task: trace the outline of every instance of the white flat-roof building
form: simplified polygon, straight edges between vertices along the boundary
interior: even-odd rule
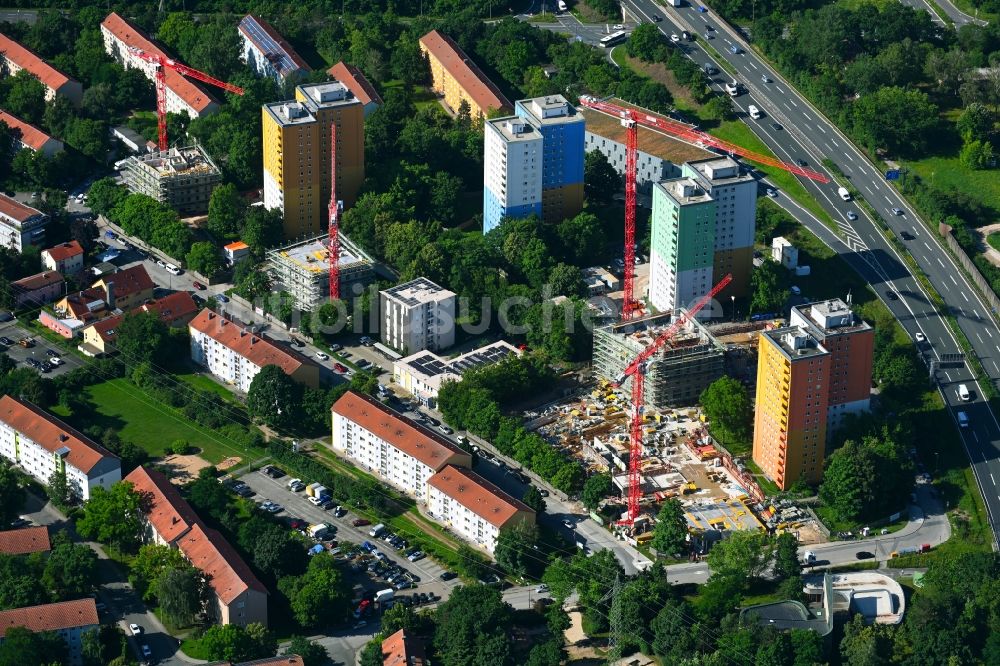
[[[778,237],[772,238],[772,259],[788,269],[795,269],[798,265],[798,249],[789,241],[783,237]]]
[[[84,500],[88,500],[94,487],[109,488],[121,479],[121,466],[118,458],[92,440],[28,401],[5,395],[0,400],[0,455],[17,465],[41,484],[47,484],[55,472],[64,471],[71,493]]]
[[[522,218],[533,214],[542,216],[543,166],[543,137],[539,129],[523,118],[511,116],[486,121],[484,125],[484,187],[483,232],[488,232],[500,224],[505,217]]]
[[[509,355],[521,353],[516,347],[504,341],[498,341],[448,360],[430,351],[418,352],[394,362],[393,369],[393,381],[424,404],[433,405],[436,401],[440,389],[445,381],[458,381],[465,371],[501,361]]]
[[[349,457],[390,484],[420,501],[426,501],[428,479],[447,465],[471,468],[471,455],[446,438],[390,409],[375,399],[349,390],[332,407],[332,449]]]
[[[455,326],[456,294],[425,278],[421,277],[380,292],[380,308],[382,320],[381,341],[405,355],[425,350],[442,350],[454,344]]]
[[[313,311],[329,300],[329,246],[327,233],[268,251],[267,256],[268,267],[276,277],[275,291],[285,290],[295,299],[295,307],[303,311]],[[339,278],[341,299],[348,300],[362,291],[356,287],[369,284],[374,278],[374,260],[341,232],[339,236]]]

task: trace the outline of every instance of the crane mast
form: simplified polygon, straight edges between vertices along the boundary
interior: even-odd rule
[[[328,277],[329,282],[328,287],[330,301],[340,299],[339,260],[340,251],[339,234],[339,215],[342,203],[336,199],[336,126],[333,122],[330,127],[330,197],[328,206],[329,222],[328,257],[329,266]]]

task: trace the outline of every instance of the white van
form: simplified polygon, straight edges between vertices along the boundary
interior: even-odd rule
[[[971,396],[968,388],[966,384],[960,384],[957,391],[959,399],[963,401],[969,401]]]
[[[732,97],[737,97],[739,94],[739,85],[738,81],[734,80],[731,82],[727,82],[725,85],[725,91]]]
[[[165,264],[165,269],[169,272],[174,275],[180,275],[183,271],[177,266],[170,263]]]
[[[961,428],[968,428],[969,424],[969,420],[967,415],[964,411],[960,411],[956,414],[958,423]]]
[[[762,115],[759,109],[754,105],[748,105],[748,112],[751,118],[756,119],[761,119]]]
[[[839,187],[837,192],[841,199],[845,201],[850,201],[851,197],[850,192],[844,187]]]

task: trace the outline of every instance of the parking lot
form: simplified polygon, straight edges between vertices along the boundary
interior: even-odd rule
[[[0,338],[8,338],[13,344],[8,345],[0,341],[0,351],[4,351],[13,360],[17,363],[17,367],[30,367],[29,359],[46,363],[50,370],[45,374],[51,378],[82,366],[82,362],[76,356],[65,351],[32,334],[19,325],[17,320],[0,324]],[[55,352],[62,362],[59,366],[53,367],[47,362],[51,355],[47,353],[48,349]],[[34,345],[28,349],[17,344],[22,339],[27,337],[32,339]]]

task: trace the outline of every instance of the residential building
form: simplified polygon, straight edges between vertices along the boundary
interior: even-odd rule
[[[778,236],[772,239],[772,258],[775,262],[779,263],[787,269],[792,270],[798,266],[798,249],[789,241],[783,237]]]
[[[251,623],[267,624],[267,591],[236,551],[217,531],[207,528],[169,480],[159,471],[138,467],[125,478],[138,491],[147,497],[149,509],[144,518],[144,540],[178,549],[189,563],[206,576],[213,593],[213,603],[209,610],[211,615],[222,625],[233,624],[244,626]]]
[[[279,656],[270,657],[244,662],[237,662],[221,661],[208,663],[204,666],[304,666],[304,662],[301,656],[284,654]]]
[[[713,272],[713,282],[717,281],[727,274],[732,274],[732,281],[717,297],[722,300],[732,297],[740,298],[750,295],[750,276],[753,264],[753,253],[758,185],[757,181],[748,170],[744,172],[740,164],[730,156],[717,156],[699,160],[686,162],[682,167],[683,175],[694,179],[715,201],[716,220],[714,237]]]
[[[520,100],[515,103],[515,114],[531,123],[543,136],[542,169],[543,173],[542,192],[542,216],[545,221],[555,223],[574,216],[582,210],[584,190],[585,119],[561,94]]]
[[[65,283],[63,276],[57,271],[49,270],[11,282],[10,287],[14,297],[14,308],[18,309],[29,306],[33,308],[43,304],[51,302],[63,294]]]
[[[231,266],[246,258],[250,255],[250,248],[244,241],[234,241],[224,246],[223,251],[226,261]]]
[[[525,120],[516,116],[487,120],[484,125],[484,184],[483,207],[483,232],[487,233],[499,225],[505,217],[522,218],[533,214],[542,217],[543,153],[543,137],[535,127]]]
[[[83,92],[81,84],[50,65],[35,53],[9,37],[0,33],[0,67],[4,76],[12,76],[24,69],[42,83],[45,88],[45,101],[51,101],[58,95],[65,97],[75,106],[80,106]]]
[[[831,354],[814,336],[801,327],[790,326],[761,332],[759,336],[755,416],[752,457],[754,461],[781,490],[788,490],[799,478],[815,486],[821,481],[824,459],[827,428]]]
[[[47,157],[51,157],[64,150],[63,142],[51,136],[40,129],[0,109],[0,121],[4,122],[12,131],[13,139],[18,150],[28,149],[34,152],[40,152]]]
[[[84,250],[78,241],[72,240],[44,250],[41,253],[42,267],[49,271],[57,271],[65,276],[77,273],[84,268]]]
[[[383,666],[427,666],[426,655],[423,642],[405,629],[400,630],[385,638],[381,644],[382,660]]]
[[[154,44],[143,32],[113,11],[104,20],[101,25],[101,30],[106,52],[126,69],[139,68],[149,80],[155,82],[157,65],[145,61],[129,51],[130,47],[149,53],[170,57],[165,52]],[[166,110],[170,113],[186,113],[191,119],[212,114],[218,110],[219,104],[208,93],[193,82],[174,70],[167,68],[164,73],[166,97]]]
[[[457,114],[460,110],[463,101],[468,105],[470,115],[473,120],[484,119],[495,111],[510,112],[511,104],[499,89],[479,68],[452,39],[436,30],[432,30],[419,39],[420,49],[428,58],[432,76],[432,89],[444,98],[444,102],[451,111]]]
[[[213,375],[244,393],[248,392],[253,379],[262,368],[268,365],[276,365],[293,379],[309,387],[319,388],[319,368],[309,360],[285,347],[279,345],[229,319],[206,308],[189,323],[192,359],[198,364],[206,367]]]
[[[329,301],[329,241],[326,233],[268,251],[266,256],[269,270],[275,277],[271,288],[286,291],[294,298],[296,307],[303,311],[312,311]],[[341,299],[348,301],[361,294],[364,286],[375,280],[374,260],[362,249],[341,232],[339,238],[339,278]]]
[[[680,177],[657,183],[653,189],[651,248],[650,261],[649,300],[656,310],[669,312],[682,307],[688,307],[712,288],[716,216],[716,202],[700,184],[690,177]]]
[[[23,627],[34,633],[53,632],[66,642],[66,663],[70,666],[78,666],[83,663],[82,638],[84,633],[98,629],[100,623],[97,612],[95,600],[90,597],[76,600],[0,611],[0,646],[4,643],[8,631],[15,627]]]
[[[292,46],[264,19],[248,14],[239,22],[238,31],[243,43],[241,58],[257,75],[273,79],[280,87],[289,81],[296,81],[308,75],[311,70],[306,62],[297,54]]]
[[[645,405],[654,409],[695,404],[703,390],[725,373],[725,348],[698,320],[690,320],[651,358],[645,377]],[[634,320],[608,324],[594,329],[593,364],[595,377],[609,381],[616,381],[623,373],[626,367],[662,333],[679,316],[680,310],[667,313],[655,314]],[[632,378],[628,378],[622,388],[630,392]]]
[[[206,212],[212,191],[221,181],[221,172],[205,151],[198,145],[182,148],[174,148],[129,157],[120,168],[124,183],[130,191],[147,195],[185,215],[201,214]]]
[[[848,304],[840,299],[831,300],[796,306],[791,309],[789,325],[802,327],[818,340],[831,355],[829,380],[827,426],[829,432],[836,430],[848,414],[857,414],[869,411],[874,347],[874,329],[851,310]]]
[[[340,60],[326,72],[335,80],[342,82],[363,105],[364,109],[364,117],[366,118],[379,107],[383,104],[383,100],[375,88],[364,75],[358,67]]]
[[[365,176],[364,147],[364,106],[340,80],[323,83],[296,86],[295,100],[266,104],[262,107],[264,187],[263,199],[265,208],[281,210],[284,222],[285,239],[299,239],[317,234],[328,226],[331,155],[330,128],[336,126],[335,174],[337,199],[349,207],[354,203]]]
[[[181,291],[144,304],[132,310],[132,314],[145,313],[153,313],[168,327],[186,326],[199,311],[199,307],[189,292]],[[85,349],[88,355],[97,356],[112,353],[120,324],[126,315],[118,314],[100,320],[83,329],[81,349]]]
[[[370,396],[348,391],[332,407],[332,449],[351,458],[367,470],[377,475],[390,484],[420,501],[424,501],[427,494],[427,480],[447,465],[471,467],[471,456],[450,440],[392,410]]]
[[[381,338],[382,342],[406,355],[426,350],[439,351],[454,345],[455,332],[456,294],[438,285],[426,278],[421,277],[380,292],[380,310],[382,319]]]
[[[19,465],[23,471],[45,486],[56,471],[65,473],[67,484],[72,493],[83,500],[89,500],[93,487],[108,488],[121,479],[120,460],[115,456],[92,440],[28,401],[5,394],[0,400],[0,454],[10,462]]]
[[[102,276],[92,284],[92,288],[104,291],[104,300],[111,309],[128,310],[134,309],[153,297],[156,286],[143,265],[138,264],[111,274]]]
[[[455,533],[483,548],[490,553],[494,552],[497,538],[501,529],[520,523],[534,524],[535,512],[523,503],[471,470],[448,465],[427,481],[427,513],[448,527]]]
[[[99,288],[88,288],[88,289],[68,294],[54,305],[51,313],[45,310],[39,312],[38,322],[66,339],[71,339],[81,334],[85,326],[102,318],[108,313],[108,305],[105,300],[106,292]]]
[[[41,552],[47,552],[52,549],[47,526],[36,526],[17,529],[0,531],[0,554],[9,555],[23,555]]]
[[[25,247],[43,245],[45,240],[45,228],[49,220],[48,216],[36,209],[20,202],[4,194],[0,194],[0,247],[6,247],[21,253]]]
[[[450,359],[444,358],[430,351],[417,352],[394,362],[393,367],[393,382],[422,403],[433,407],[436,403],[439,390],[446,381],[458,381],[466,371],[502,361],[509,356],[521,354],[518,349],[506,341],[497,341],[465,353]]]

